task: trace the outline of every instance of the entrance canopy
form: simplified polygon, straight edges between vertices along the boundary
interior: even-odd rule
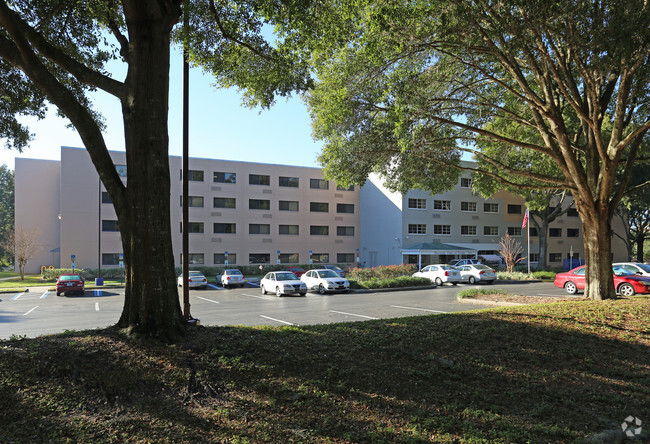
[[[418,269],[422,268],[422,256],[438,256],[439,262],[446,262],[447,258],[453,259],[454,257],[477,258],[477,250],[469,248],[454,246],[436,242],[425,242],[403,248],[401,251],[402,255],[417,255],[418,259]]]

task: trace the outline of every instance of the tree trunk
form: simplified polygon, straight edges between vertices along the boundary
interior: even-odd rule
[[[581,214],[582,220],[586,268],[586,274],[585,279],[586,283],[585,296],[593,300],[601,300],[616,297],[613,279],[612,264],[611,241],[611,224],[607,216],[591,218]]]
[[[170,221],[170,177],[168,151],[168,109],[170,38],[171,25],[174,21],[174,12],[160,7],[158,2],[137,2],[125,2],[125,14],[128,23],[131,61],[126,83],[131,93],[122,103],[128,178],[124,201],[116,207],[122,238],[126,281],[124,307],[118,326],[132,331],[166,339],[173,339],[184,332],[186,322],[182,315],[176,283]]]
[[[635,241],[636,247],[637,248],[636,253],[636,258],[637,262],[642,263],[644,262],[644,243],[646,235],[644,231],[640,229],[637,233]]]
[[[544,270],[547,265],[548,227],[549,224],[546,218],[541,218],[541,223],[538,227],[539,256],[538,263],[538,270]]]

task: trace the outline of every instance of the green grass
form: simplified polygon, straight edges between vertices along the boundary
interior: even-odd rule
[[[147,339],[128,337],[113,329],[99,330],[0,342],[0,442],[278,442],[519,443],[574,442],[617,427],[628,415],[650,419],[650,297],[602,302],[568,302],[364,322],[298,327],[198,327],[179,343],[167,345]]]
[[[483,289],[475,288],[467,288],[469,289],[462,290],[457,293],[457,299],[471,298],[480,295],[494,295],[496,294],[501,295],[505,295],[509,294],[502,289],[496,288]]]
[[[41,287],[54,288],[56,280],[42,280],[40,274],[34,275],[25,275],[25,279],[21,280],[19,275],[12,272],[1,277],[3,278],[7,278],[11,277],[13,279],[5,280],[0,280],[0,291],[21,291],[29,287]],[[108,280],[104,279],[104,286],[109,286],[122,285],[123,281],[112,279]],[[100,287],[95,287],[94,282],[94,278],[90,280],[86,280],[86,288],[102,288]]]

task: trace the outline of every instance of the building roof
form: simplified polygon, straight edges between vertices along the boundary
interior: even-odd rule
[[[463,254],[476,253],[477,250],[469,248],[454,246],[436,242],[431,243],[429,242],[425,242],[402,248],[401,253],[404,254],[421,254],[438,255]]]

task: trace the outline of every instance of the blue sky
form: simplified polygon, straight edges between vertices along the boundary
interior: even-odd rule
[[[210,158],[303,166],[318,166],[316,159],[323,144],[314,141],[311,136],[310,120],[306,107],[300,98],[295,96],[290,99],[278,98],[277,103],[269,110],[252,110],[242,106],[240,96],[236,90],[223,90],[211,86],[212,80],[199,69],[193,68],[190,73],[190,124],[189,143],[190,157]],[[25,119],[35,137],[30,146],[20,153],[6,149],[0,144],[0,165],[5,164],[13,170],[15,157],[22,157],[60,160],[60,146],[84,147],[75,130],[66,127],[68,120],[57,117],[52,106],[48,116],[45,120]],[[172,55],[169,126],[170,144],[170,155],[182,155],[182,114],[181,101],[182,61],[178,52]],[[96,109],[100,110],[106,119],[107,128],[104,134],[110,150],[124,150],[123,128],[119,102],[111,96],[98,92],[93,95]]]

